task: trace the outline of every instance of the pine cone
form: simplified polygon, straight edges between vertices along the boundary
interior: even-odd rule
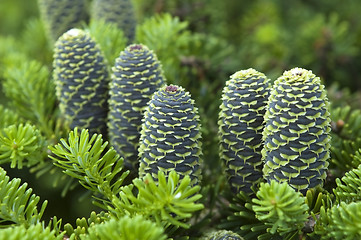
[[[107,22],[111,22],[116,24],[119,29],[123,30],[124,34],[127,38],[129,43],[133,42],[135,36],[136,22],[134,8],[131,0],[94,0],[92,5],[91,18],[94,20],[103,20]]]
[[[145,46],[140,44],[134,44],[127,47],[116,60],[113,70],[112,80],[110,86],[110,91],[108,123],[108,133],[110,138],[110,142],[117,152],[123,157],[128,168],[133,169],[138,162],[138,149],[140,133],[143,115],[148,103],[155,91],[163,85],[165,81],[163,75],[160,63],[154,53]]]
[[[222,102],[220,107],[219,120],[220,157],[226,165],[226,171],[231,189],[235,192],[243,191],[250,194],[252,185],[262,178],[262,170],[263,166],[261,153],[262,147],[262,133],[264,126],[264,116],[270,89],[269,79],[264,74],[252,69],[239,71],[232,75],[230,80],[227,81],[222,93]]]
[[[228,230],[217,230],[219,231],[215,231],[208,234],[207,235],[206,237],[202,238],[202,240],[243,240],[243,238],[236,233],[233,232]]]
[[[59,105],[62,113],[72,129],[76,127],[83,129],[89,129],[89,133],[106,133],[107,106],[108,94],[108,82],[109,84],[108,71],[102,53],[96,44],[87,33],[79,29],[71,29],[60,37],[55,45],[53,66],[54,68],[54,78],[56,86],[56,93],[60,103]]]
[[[41,14],[42,19],[47,32],[51,40],[55,42],[60,36],[68,30],[80,26],[81,22],[86,20],[87,16],[86,11],[86,6],[85,0],[38,0],[39,9]]]
[[[263,170],[264,176],[268,182],[273,179],[282,182],[286,181],[294,188],[304,193],[310,188],[321,186],[326,176],[326,172],[328,165],[330,143],[330,121],[328,109],[329,105],[324,86],[321,84],[320,79],[311,72],[300,68],[296,68],[287,71],[275,81],[273,90],[271,93],[265,116],[266,127],[263,133],[264,145],[262,152],[263,158],[265,165]]]
[[[155,93],[149,103],[149,108],[145,111],[144,121],[142,125],[139,150],[140,161],[139,174],[142,178],[146,173],[151,173],[154,178],[157,179],[157,172],[161,170],[168,173],[172,170],[176,171],[182,176],[189,175],[192,180],[192,185],[197,184],[200,180],[201,176],[200,159],[202,154],[201,145],[200,118],[199,120],[198,110],[194,105],[194,100],[192,100],[190,94],[181,87],[173,85],[169,85],[162,88]]]

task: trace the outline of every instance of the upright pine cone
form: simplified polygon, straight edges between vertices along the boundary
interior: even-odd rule
[[[330,121],[328,109],[329,105],[324,86],[321,84],[320,79],[311,72],[301,68],[294,68],[286,72],[275,81],[273,90],[271,93],[265,116],[266,127],[263,133],[264,145],[262,152],[263,158],[265,165],[263,170],[265,178],[269,182],[273,179],[280,182],[287,182],[294,188],[304,193],[309,189],[323,184],[323,181],[326,177],[326,172],[328,165],[330,143]]]
[[[169,85],[158,90],[153,96],[145,113],[144,120],[142,126],[139,150],[140,161],[139,174],[142,178],[146,173],[151,173],[154,178],[157,178],[157,172],[161,170],[167,173],[173,170],[177,171],[181,176],[189,175],[192,180],[192,185],[197,184],[201,177],[200,159],[202,154],[201,145],[200,118],[199,120],[198,110],[194,105],[194,100],[192,100],[190,94],[181,87],[173,85]]]
[[[87,33],[79,29],[71,29],[62,35],[55,44],[53,68],[54,66],[53,76],[56,86],[56,93],[60,103],[60,109],[65,118],[69,123],[71,128],[79,127],[83,129],[87,128],[92,133],[106,133],[106,129],[108,90],[109,79],[107,67],[102,54],[100,50],[96,44]]]
[[[264,126],[264,116],[270,89],[269,79],[264,74],[252,69],[239,71],[232,75],[230,80],[227,81],[222,93],[222,102],[220,106],[219,121],[220,157],[224,162],[226,166],[226,171],[231,189],[235,192],[243,191],[247,193],[251,193],[251,186],[262,178],[262,168],[263,168],[261,151],[263,146],[262,143],[262,133]]]
[[[93,3],[91,13],[91,18],[94,20],[103,20],[107,22],[111,22],[117,25],[119,29],[123,30],[124,34],[127,38],[129,43],[133,42],[135,35],[136,24],[135,13],[133,5],[131,0],[93,0]]]
[[[239,235],[238,234],[228,230],[217,230],[219,231],[215,231],[208,234],[204,237],[203,236],[202,240],[243,240],[243,238]]]
[[[55,42],[60,36],[68,30],[80,26],[81,22],[86,20],[87,16],[86,11],[86,0],[38,0],[38,4],[40,12],[44,25],[49,36],[51,40]]]
[[[154,92],[164,84],[164,78],[160,63],[154,53],[145,46],[140,44],[134,44],[127,47],[116,60],[113,70],[112,80],[110,86],[110,91],[108,123],[108,133],[110,138],[110,142],[115,149],[124,159],[129,168],[133,168],[135,164],[138,164],[138,149],[141,125],[144,112]]]

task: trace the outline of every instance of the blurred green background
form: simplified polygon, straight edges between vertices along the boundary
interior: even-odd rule
[[[133,0],[138,24],[146,24],[148,19],[156,14],[169,13],[183,22],[187,22],[186,28],[181,30],[184,35],[176,35],[174,41],[181,51],[172,51],[173,45],[171,44],[157,54],[165,67],[165,72],[169,81],[182,85],[191,92],[196,101],[203,119],[204,154],[209,160],[208,172],[219,171],[215,166],[218,162],[217,144],[215,138],[217,129],[216,125],[219,101],[215,101],[220,95],[224,82],[236,71],[252,67],[264,73],[274,80],[286,70],[297,66],[311,70],[322,79],[327,87],[347,90],[353,92],[361,89],[361,22],[360,16],[361,4],[360,0],[346,0],[342,1],[330,0],[296,0],[290,1],[272,0]],[[36,0],[0,0],[0,82],[2,72],[9,58],[4,58],[4,54],[18,53],[17,57],[35,58],[51,69],[52,53],[47,40],[40,27],[39,12]],[[55,188],[47,175],[37,178],[26,169],[21,171],[6,168],[11,176],[20,177],[27,182],[41,198],[49,200],[46,218],[56,215],[62,218],[64,222],[73,222],[76,217],[88,216],[90,211],[96,208],[90,203],[90,198],[79,185],[64,197],[60,197],[63,186],[60,182]],[[142,31],[150,31],[152,26],[143,25]],[[0,95],[0,104],[6,104],[6,99]],[[175,64],[172,58],[180,60]],[[84,196],[80,202],[79,196]],[[331,100],[336,96],[330,95]]]

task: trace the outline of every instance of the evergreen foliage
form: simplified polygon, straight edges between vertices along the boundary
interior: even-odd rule
[[[53,137],[53,128],[54,121],[53,117],[56,100],[53,82],[49,81],[50,74],[48,69],[36,60],[26,61],[26,60],[7,68],[4,73],[5,79],[3,82],[4,92],[7,97],[10,101],[10,104],[17,113],[22,117],[38,125],[40,130],[49,138]]]
[[[32,189],[28,188],[28,184],[26,183],[21,184],[21,180],[18,178],[10,179],[3,168],[0,168],[0,218],[1,228],[9,226],[22,225],[26,227],[36,224],[40,223],[41,218],[47,205],[47,201],[44,201],[41,205],[39,210],[38,206],[40,199],[40,197],[32,193]]]
[[[194,105],[194,101],[186,90],[180,86],[172,85],[167,85],[156,91],[148,104],[148,108],[144,114],[144,120],[141,131],[139,150],[140,163],[139,170],[139,175],[143,176],[148,173],[157,179],[157,171],[169,172],[173,169],[183,176],[190,175],[193,185],[198,183],[201,179],[201,155],[202,155],[200,126],[198,110]]]
[[[113,197],[120,192],[121,186],[123,181],[129,172],[122,172],[122,167],[123,161],[113,148],[106,149],[108,142],[103,143],[102,136],[103,135],[93,134],[90,138],[88,130],[83,129],[79,135],[79,130],[76,128],[69,133],[68,140],[61,139],[59,144],[52,146],[49,148],[55,156],[51,155],[49,157],[55,161],[54,164],[60,168],[64,169],[64,173],[74,178],[79,180],[80,184],[94,193],[94,197],[99,201],[99,205],[106,209],[108,204],[112,201]],[[96,194],[100,194],[101,198],[96,196]]]
[[[91,12],[91,16],[94,21],[101,20],[105,20],[103,21],[114,23],[117,27],[123,31],[128,41],[126,42],[129,44],[133,42],[134,40],[136,28],[136,22],[134,9],[133,4],[131,0],[93,0],[92,5]]]
[[[63,240],[64,238],[64,234],[62,234],[56,235],[56,231],[52,230],[48,227],[44,229],[43,225],[39,223],[37,223],[37,224],[26,227],[25,225],[21,225],[9,228],[4,229],[0,229],[0,240]]]
[[[140,239],[145,240],[165,240],[167,236],[163,233],[164,229],[149,220],[147,220],[140,216],[136,216],[131,218],[129,216],[125,216],[120,219],[112,219],[102,224],[94,225],[89,229],[89,234],[81,237],[81,239],[88,240],[136,240]]]
[[[262,143],[262,133],[264,126],[264,121],[263,117],[265,112],[270,87],[269,80],[264,74],[252,69],[239,71],[232,75],[230,80],[228,80],[223,90],[222,103],[220,106],[219,121],[220,157],[225,163],[229,182],[234,192],[244,191],[250,193],[253,185],[263,178],[262,173],[263,165],[261,151],[263,147]]]
[[[92,133],[106,133],[107,106],[108,94],[109,75],[103,54],[96,43],[87,32],[80,29],[71,29],[62,35],[57,41],[55,45],[55,49],[53,67],[54,67],[53,76],[56,86],[56,95],[60,102],[59,107],[66,120],[69,124],[71,129],[78,127],[84,129],[88,129]]]
[[[281,182],[286,181],[294,188],[304,193],[310,188],[313,188],[323,184],[326,174],[328,163],[330,143],[330,121],[328,109],[329,104],[324,87],[320,82],[320,79],[311,72],[300,68],[294,68],[286,72],[275,81],[273,89],[270,95],[265,117],[266,126],[263,132],[264,147],[262,153],[265,164],[263,171],[267,181],[274,179]]]
[[[86,0],[38,0],[39,7],[43,21],[45,25],[47,33],[50,39],[54,42],[64,33],[72,28],[79,27],[82,21],[85,21],[86,17]]]
[[[350,171],[345,173],[345,177],[344,175],[341,179],[337,178],[336,181],[337,186],[334,190],[335,196],[336,196],[338,201],[341,202],[351,203],[352,202],[357,202],[361,200],[361,165],[359,165],[359,167]]]
[[[173,170],[166,174],[162,171],[158,171],[157,180],[154,180],[152,175],[148,174],[143,179],[134,179],[132,184],[123,187],[121,190],[119,199],[114,199],[113,203],[118,208],[113,210],[121,216],[127,214],[131,216],[142,215],[147,219],[151,219],[159,225],[164,227],[169,234],[173,233],[178,227],[189,228],[190,224],[185,222],[185,220],[189,219],[194,212],[201,210],[205,206],[195,202],[203,196],[198,193],[200,189],[200,185],[192,186],[191,183],[191,178],[187,175],[182,178],[180,174]]]
[[[361,201],[348,203],[342,202],[338,205],[336,205],[329,209],[329,210],[321,212],[321,216],[320,219],[322,219],[323,229],[322,233],[323,239],[344,239],[348,240],[355,239],[359,239],[361,236],[361,228],[359,218],[360,220]]]
[[[361,148],[361,138],[358,134],[361,130],[361,109],[352,109],[349,105],[344,107],[339,107],[331,109],[332,129],[332,142],[330,150],[331,152],[331,163],[336,166],[337,171],[348,171],[354,168],[357,168],[361,162],[355,156],[356,152]],[[341,173],[335,173],[338,175]]]
[[[96,213],[93,211],[88,219],[84,218],[77,218],[75,224],[76,224],[75,228],[70,224],[68,223],[64,225],[64,229],[66,233],[66,235],[72,238],[76,239],[80,239],[80,235],[87,234],[88,232],[89,227],[93,226],[93,225],[102,223],[105,221],[109,220],[110,217],[108,213],[104,212]]]
[[[115,63],[115,59],[119,56],[119,53],[126,47],[127,41],[122,30],[117,28],[114,23],[101,20],[95,21],[96,20],[91,20],[88,26],[85,27],[86,31],[92,36],[99,45],[109,65],[113,65]]]
[[[357,1],[347,0],[342,4],[335,0],[291,1],[175,0],[171,1],[149,0],[100,1],[96,0],[54,1],[0,0],[0,139],[0,174],[0,239],[73,239],[244,239],[248,240],[301,239],[360,239],[361,113],[360,68],[361,4]],[[139,79],[118,87],[117,91],[128,89],[135,96],[120,99],[123,104],[121,110],[140,108],[136,128],[130,113],[122,124],[134,132],[127,138],[132,139],[133,162],[144,166],[126,171],[127,156],[117,150],[111,134],[119,130],[116,126],[109,132],[110,90],[110,72],[120,64],[126,69],[134,59],[126,59],[123,51],[127,45],[134,50],[141,48],[156,54],[169,85],[150,91],[145,101],[140,95],[146,92],[146,85],[140,79],[150,78],[142,67],[151,67],[149,58],[136,69],[127,71]],[[222,172],[222,161],[229,169],[237,167],[234,161],[225,161],[225,147],[236,146],[237,141],[248,147],[254,143],[264,158],[257,162],[257,171],[244,171],[259,180],[243,178],[233,187],[227,183],[227,175]],[[276,82],[268,89],[267,82],[255,90],[270,90],[270,97],[258,102],[267,103],[265,115],[252,116],[251,86],[244,86],[238,100],[234,102],[232,93],[242,90],[229,85],[239,72],[250,72],[250,67],[260,70]],[[237,124],[243,119],[233,113],[247,105],[247,125]],[[219,136],[224,136],[238,132],[220,148]],[[69,32],[82,38],[69,43]],[[243,157],[245,150],[237,150],[234,157]],[[114,71],[113,79],[123,77],[120,72]],[[250,131],[256,121],[260,131]],[[216,124],[220,119],[235,125]],[[266,182],[262,184],[261,165]],[[181,97],[173,102],[168,97]],[[135,106],[141,98],[142,107]],[[255,143],[262,133],[262,141]],[[50,201],[41,202],[39,196]],[[280,76],[285,69],[292,69]],[[18,176],[27,182],[22,184]],[[248,136],[240,133],[247,130]]]
[[[303,228],[308,216],[308,206],[305,202],[305,198],[293,189],[286,183],[279,183],[273,179],[270,183],[261,183],[259,190],[257,193],[257,197],[252,200],[254,204],[252,207],[258,220],[262,221],[270,228],[266,229],[272,234],[278,232],[282,235],[294,231],[299,231]]]
[[[0,131],[0,164],[9,163],[11,168],[15,168],[16,167],[20,169],[25,165],[29,167],[43,161],[44,157],[43,151],[46,146],[44,137],[40,133],[40,132],[36,127],[29,124],[20,124],[18,125],[11,125],[5,128]]]
[[[138,150],[141,126],[144,112],[150,99],[155,91],[162,86],[165,82],[161,65],[154,53],[145,46],[140,44],[132,44],[122,51],[116,61],[113,71],[110,87],[109,109],[108,120],[108,132],[111,144],[120,155],[124,157],[125,163],[130,169],[138,169]]]

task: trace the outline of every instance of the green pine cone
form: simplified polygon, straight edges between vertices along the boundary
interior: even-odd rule
[[[252,185],[262,178],[262,170],[263,166],[261,153],[262,147],[262,133],[264,126],[264,115],[270,90],[270,81],[264,74],[252,69],[239,71],[232,75],[230,80],[227,81],[222,93],[222,102],[220,106],[219,121],[220,157],[226,165],[226,171],[231,189],[235,192],[243,191],[250,194]]]
[[[273,90],[270,96],[265,117],[266,126],[263,133],[264,147],[262,151],[263,158],[265,165],[263,170],[265,179],[269,182],[273,179],[282,182],[286,181],[294,188],[306,194],[307,189],[323,185],[323,181],[326,177],[326,172],[328,165],[330,143],[330,121],[328,109],[329,105],[324,86],[320,83],[320,78],[315,76],[312,72],[301,68],[295,68],[286,72],[275,81]]]
[[[143,115],[148,103],[154,92],[163,85],[165,81],[163,75],[160,63],[154,53],[145,46],[140,44],[134,44],[127,47],[116,60],[113,70],[112,80],[110,86],[110,91],[108,123],[108,132],[111,144],[115,149],[124,159],[129,168],[138,163],[138,148],[140,135],[140,131]]]
[[[111,22],[116,24],[119,29],[123,30],[124,34],[127,38],[129,43],[133,42],[135,37],[136,21],[134,8],[131,0],[94,0],[91,11],[91,18],[94,20],[99,20],[101,19],[107,22]]]
[[[201,176],[200,159],[202,154],[201,145],[200,118],[199,120],[198,110],[194,105],[194,101],[186,90],[180,86],[170,85],[161,88],[154,94],[145,113],[141,133],[139,151],[140,162],[139,171],[140,178],[148,173],[152,174],[153,178],[157,179],[157,172],[160,170],[168,173],[173,169],[182,176],[189,175],[192,181],[192,185],[197,184],[200,180]]]
[[[71,29],[61,36],[55,44],[53,68],[54,66],[53,76],[56,86],[56,93],[60,103],[59,105],[62,113],[72,129],[76,127],[83,129],[89,129],[89,133],[106,133],[107,108],[109,75],[104,58],[98,46],[85,31],[78,29]]]
[[[236,233],[233,232],[228,230],[217,230],[219,231],[212,232],[206,235],[208,236],[205,237],[201,239],[203,240],[243,240],[243,238]]]
[[[38,4],[42,19],[46,30],[51,40],[55,42],[60,36],[68,30],[80,26],[81,22],[86,20],[87,16],[86,11],[86,0],[38,0]]]

